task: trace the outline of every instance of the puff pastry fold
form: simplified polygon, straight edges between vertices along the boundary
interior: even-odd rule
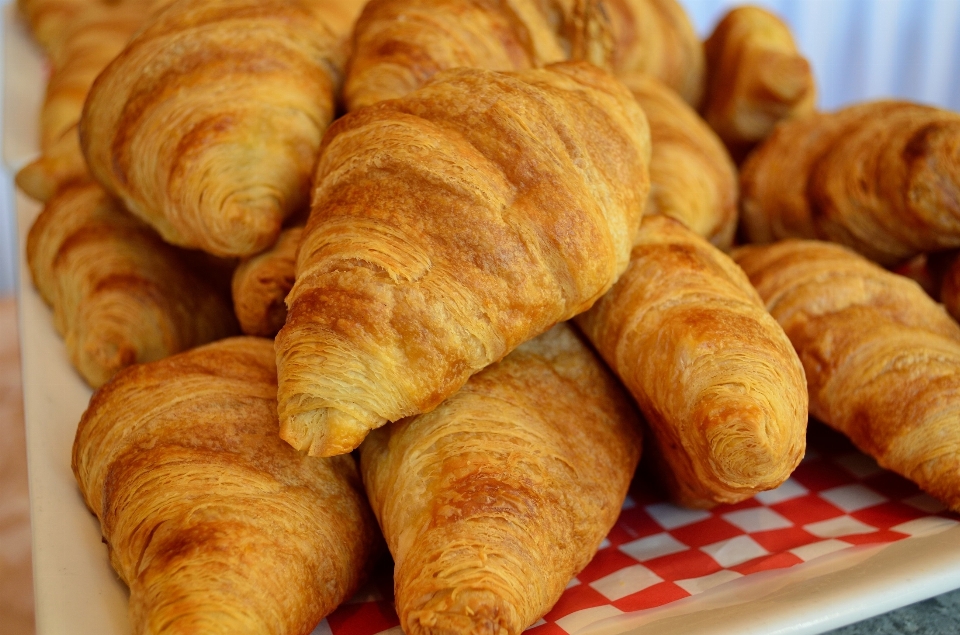
[[[236,333],[237,326],[227,298],[220,294],[199,270],[192,266],[183,251],[166,244],[147,226],[128,214],[95,183],[65,187],[50,200],[29,231],[25,255],[34,283],[45,301],[54,308],[54,325],[63,336],[71,363],[91,386],[99,387],[118,371],[133,364],[154,361],[189,348]]]
[[[283,230],[276,244],[268,250],[242,262],[233,273],[231,286],[234,309],[242,331],[247,334],[265,337],[274,337],[285,322],[287,313],[285,299],[293,285],[295,278],[296,254],[303,231],[302,225]]]
[[[874,457],[880,465],[915,481],[923,489],[947,503],[953,510],[960,510],[960,344],[960,327],[913,281],[881,269],[843,246],[813,241],[789,240],[771,245],[743,247],[733,254],[793,343],[804,365],[809,388],[811,414],[847,435],[863,451]]]
[[[254,338],[232,338],[122,372],[95,394],[81,420],[73,449],[73,469],[87,505],[99,518],[113,567],[130,589],[130,617],[136,634],[259,633],[308,635],[321,619],[355,591],[380,542],[352,456],[321,459],[302,457],[278,438],[275,405],[276,379],[272,341]]]
[[[298,448],[322,455],[346,452],[357,446],[370,429],[435,407],[474,374],[525,341],[591,306],[624,270],[648,189],[649,133],[644,115],[628,91],[610,76],[589,64],[565,64],[513,74],[467,69],[447,72],[416,93],[348,114],[333,125],[325,139],[310,216],[298,253],[296,282],[287,299],[288,319],[277,339],[280,414],[283,437]]]
[[[332,118],[346,50],[344,38],[326,19],[327,9],[338,5],[317,0],[179,0],[154,16],[98,78],[87,100],[81,122],[81,144],[93,175],[136,215],[150,223],[168,242],[228,257],[252,255],[275,243],[284,219],[307,205],[310,181],[322,134]]]
[[[628,270],[605,297],[575,320],[633,395],[653,432],[649,451],[674,500],[687,506],[703,507],[740,501],[784,482],[804,454],[807,417],[807,395],[803,369],[783,330],[766,310],[750,283],[730,258],[672,219],[654,215],[643,222]]]
[[[472,377],[460,391],[432,412],[374,430],[360,449],[363,480],[395,561],[396,606],[405,633],[518,634],[551,608],[570,581],[589,561],[618,516],[640,453],[639,420],[628,397],[605,366],[566,324],[518,347],[507,358]]]

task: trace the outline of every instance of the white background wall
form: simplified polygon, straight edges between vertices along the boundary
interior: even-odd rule
[[[791,24],[801,49],[813,63],[820,90],[820,107],[829,110],[854,101],[890,96],[908,98],[960,111],[960,0],[751,0],[778,13]],[[0,296],[13,293],[15,277],[15,237],[11,178],[7,169],[0,176]],[[738,0],[682,0],[699,32],[705,36],[726,10],[742,2]],[[0,84],[4,69],[0,66]],[[10,0],[0,0],[1,6]]]

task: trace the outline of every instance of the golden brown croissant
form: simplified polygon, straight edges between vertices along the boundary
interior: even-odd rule
[[[612,69],[617,76],[639,73],[652,75],[677,92],[691,106],[698,108],[703,97],[706,71],[703,47],[682,5],[676,0],[603,0],[605,10],[609,18],[612,37]]]
[[[792,341],[804,365],[809,388],[811,414],[849,436],[860,449],[874,457],[880,465],[917,482],[920,487],[947,503],[953,510],[960,510],[960,365],[960,327],[913,281],[886,271],[841,246],[814,241],[789,240],[767,246],[750,246],[737,250],[734,255]]]
[[[415,93],[350,113],[336,122],[325,137],[310,217],[299,248],[296,283],[287,298],[288,318],[277,339],[281,436],[296,447],[321,456],[351,451],[371,428],[437,407],[472,375],[534,336],[586,309],[607,290],[625,268],[648,188],[649,134],[643,113],[629,92],[611,76],[586,63],[562,63],[543,70],[503,73],[470,69],[449,70]]]
[[[150,228],[128,214],[96,184],[67,186],[50,200],[29,231],[25,255],[34,281],[43,299],[53,307],[55,327],[63,335],[71,362],[92,387],[100,386],[119,370],[136,363],[152,361],[237,332],[229,302],[183,261],[183,252],[164,243]]]
[[[309,185],[322,134],[334,115],[334,97],[345,56],[345,39],[325,21],[326,8],[340,6],[320,0],[179,0],[152,18],[96,81],[87,100],[81,122],[81,143],[93,175],[135,214],[150,223],[170,243],[201,249],[220,256],[247,256],[266,249],[276,241],[284,219],[308,203]]]
[[[884,265],[893,265],[917,254],[960,246],[960,162],[955,155],[960,136],[960,114],[916,104],[885,101],[860,104],[829,114],[816,114],[781,124],[768,139],[749,156],[741,173],[742,215],[746,233],[751,242],[762,243],[788,237],[815,238],[841,243]]]
[[[62,41],[63,33],[77,16],[89,8],[101,4],[101,0],[17,0],[17,7],[26,20],[36,41],[49,53],[57,50]]]
[[[388,99],[401,97],[419,88],[442,70],[464,67],[501,71],[524,70],[570,59],[586,59],[603,66],[609,58],[609,50],[604,44],[607,31],[603,10],[595,0],[420,0],[414,3],[407,0],[370,0],[355,25],[353,47],[344,87],[344,102],[349,111]]]
[[[127,369],[94,395],[80,422],[73,449],[73,470],[87,505],[99,519],[112,566],[130,588],[129,614],[135,634],[258,633],[308,635],[321,619],[355,591],[379,543],[375,521],[366,502],[354,459],[350,456],[321,459],[302,457],[277,437],[276,374],[271,340],[233,337],[164,360]]]
[[[772,13],[759,7],[746,6],[735,8],[727,13],[704,44],[707,69],[707,89],[703,107],[704,117],[739,161],[750,149],[769,135],[775,125],[780,121],[813,113],[816,101],[816,86],[810,64],[798,50],[788,26]]]
[[[303,226],[288,228],[281,233],[276,245],[267,251],[242,262],[233,273],[232,290],[234,309],[242,331],[247,334],[273,338],[286,321],[287,310],[284,301],[294,283],[296,254],[303,230]]]
[[[18,172],[16,182],[29,196],[41,201],[47,201],[62,185],[90,180],[79,144],[78,125],[86,96],[95,78],[119,52],[148,15],[145,2],[127,2],[114,6],[95,3],[74,18],[64,31],[57,58],[52,60],[52,71],[40,117],[41,139],[41,156]]]
[[[653,447],[648,448],[674,500],[686,506],[703,507],[740,501],[784,482],[804,454],[807,417],[807,397],[802,366],[783,331],[769,314],[743,274],[727,256],[671,218],[655,215],[644,219],[628,270],[614,287],[589,311],[575,320],[634,396],[652,429]]]
[[[674,92],[652,76],[634,73],[618,77],[631,91],[642,107],[650,125],[652,152],[650,167],[651,191],[644,214],[663,214],[679,221],[723,250],[730,249],[737,224],[738,175],[735,167],[721,141],[699,116]]]
[[[637,414],[616,380],[569,326],[561,325],[513,350],[504,360],[472,377],[461,390],[432,412],[376,429],[360,447],[362,473],[367,491],[395,561],[396,606],[404,632],[411,635],[450,633],[516,635],[549,611],[568,583],[589,561],[618,516],[640,453],[641,436]]]

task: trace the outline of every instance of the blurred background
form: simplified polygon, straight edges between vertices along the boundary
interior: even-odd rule
[[[792,26],[800,48],[813,65],[818,83],[820,109],[832,110],[852,102],[883,97],[901,97],[960,111],[960,0],[755,0],[749,2],[776,11]],[[20,165],[5,165],[0,172],[0,635],[18,635],[33,632],[30,569],[28,507],[14,293],[18,278],[14,200],[12,174]],[[706,37],[722,15],[742,0],[682,0],[701,36]],[[0,106],[4,132],[24,124],[11,113],[24,110],[8,103],[6,94]],[[3,33],[10,25],[2,24],[0,43],[6,62],[0,66],[0,82],[5,82],[4,73],[17,73],[6,52]],[[9,0],[0,0],[4,20],[13,14]],[[929,613],[932,600],[916,609]],[[909,622],[910,608],[897,612]],[[875,625],[869,623],[850,628],[872,629]],[[905,627],[897,632],[921,632]],[[955,605],[943,610],[956,613]]]

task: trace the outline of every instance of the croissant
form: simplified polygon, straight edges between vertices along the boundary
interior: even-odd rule
[[[73,470],[87,505],[99,519],[113,568],[130,588],[129,615],[135,634],[259,633],[308,635],[320,620],[355,591],[379,545],[375,521],[365,499],[354,458],[347,456],[319,460],[300,456],[278,438],[275,406],[276,374],[271,340],[233,337],[164,360],[127,369],[98,391],[81,419],[73,449]]]
[[[129,215],[96,184],[66,187],[51,198],[28,232],[26,258],[34,283],[44,300],[54,308],[54,324],[64,338],[71,363],[91,386],[98,387],[120,370],[133,364],[152,361],[237,332],[229,301],[183,261],[183,252],[164,243],[151,229]]]
[[[288,228],[281,233],[277,243],[269,250],[242,262],[233,273],[232,290],[234,309],[242,331],[247,334],[273,338],[286,321],[287,310],[284,301],[295,281],[295,257],[303,230],[302,226]]]
[[[612,43],[612,70],[619,77],[640,73],[653,76],[677,92],[691,107],[698,108],[703,98],[706,78],[706,68],[703,47],[683,6],[676,0],[603,0],[604,9],[609,18]]]
[[[798,50],[789,27],[774,14],[760,7],[746,6],[732,9],[720,21],[704,44],[707,73],[707,87],[703,107],[703,116],[739,161],[757,144],[766,138],[778,122],[814,113],[816,101],[816,86],[810,64]]]
[[[674,501],[689,507],[705,507],[744,500],[761,491],[774,488],[786,480],[804,455],[807,417],[807,398],[803,370],[784,332],[766,311],[745,276],[727,256],[671,218],[655,215],[644,220],[626,272],[607,295],[589,311],[574,320],[633,395],[652,430],[651,456]]]
[[[595,0],[420,0],[414,4],[407,0],[370,0],[355,25],[353,47],[344,87],[344,102],[349,111],[385,100],[401,97],[419,88],[442,70],[464,67],[501,71],[524,70],[570,59],[585,59],[604,67],[609,57],[608,45],[603,37],[608,34],[603,10]]]
[[[64,29],[59,52],[52,64],[53,68],[40,117],[41,139],[41,156],[20,170],[16,176],[16,183],[26,193],[37,200],[46,201],[64,184],[90,180],[79,143],[78,125],[86,96],[95,78],[119,52],[148,15],[145,2],[127,2],[116,6],[95,4],[87,8]]]
[[[948,504],[954,510],[960,510],[960,401],[960,327],[913,281],[886,271],[841,246],[813,241],[790,240],[771,245],[740,248],[734,255],[794,345],[806,370],[811,414],[848,436],[861,450],[875,458],[880,465],[915,481],[921,488]]]
[[[651,76],[635,73],[618,77],[631,91],[643,109],[650,125],[652,150],[650,169],[651,191],[644,214],[662,214],[677,220],[721,249],[729,249],[732,244],[737,222],[738,175],[735,167],[721,141],[696,113],[673,91]]]
[[[616,380],[569,326],[561,325],[520,346],[499,363],[472,377],[461,390],[433,411],[374,431],[360,447],[364,484],[395,561],[396,605],[403,631],[409,635],[444,633],[476,634],[487,633],[518,634],[553,607],[568,583],[589,561],[616,520],[640,454],[641,438],[636,413]]]
[[[925,275],[918,281],[923,287],[923,282],[929,282],[925,290],[931,295],[939,300],[950,315],[956,320],[960,320],[960,251],[953,250],[929,255],[924,258],[927,266],[920,271]]]
[[[960,164],[955,155],[960,133],[960,114],[912,103],[884,101],[856,105],[831,114],[816,114],[784,123],[748,157],[741,172],[742,214],[746,234],[751,242],[763,243],[789,237],[827,240],[843,244],[883,265],[894,265],[918,254],[960,246]]]
[[[519,344],[586,309],[609,288],[625,267],[648,189],[649,133],[643,113],[628,91],[611,76],[586,63],[565,63],[542,69],[507,74],[473,69],[449,70],[415,93],[353,112],[335,122],[325,137],[309,219],[298,252],[296,282],[287,298],[288,318],[277,338],[281,435],[295,447],[321,456],[351,451],[371,428],[434,408],[473,374],[500,359]]]
[[[35,39],[48,53],[56,50],[62,42],[63,32],[68,29],[72,20],[87,9],[101,4],[101,0],[17,0],[17,5],[20,12],[26,20]]]
[[[154,16],[98,78],[88,96],[80,126],[81,143],[93,176],[125,203],[132,212],[152,225],[169,242],[227,257],[252,255],[276,243],[283,220],[308,203],[309,184],[323,132],[334,115],[334,99],[346,53],[344,38],[325,22],[327,3],[319,0],[179,0]]]

